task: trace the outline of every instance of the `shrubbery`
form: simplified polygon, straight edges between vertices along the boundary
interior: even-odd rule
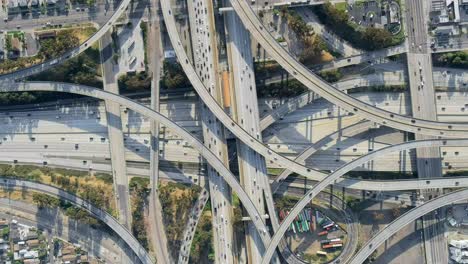
[[[349,15],[345,12],[336,8],[328,2],[324,4],[311,7],[318,17],[321,22],[330,28],[339,36],[359,48],[366,50],[375,50],[398,44],[394,40],[390,32],[384,29],[369,27],[361,31],[349,22]]]
[[[132,233],[138,240],[145,249],[148,249],[148,244],[147,231],[145,225],[144,213],[145,209],[144,207],[147,201],[148,196],[150,191],[149,184],[149,179],[134,177],[131,180],[129,185],[133,200],[132,221]]]
[[[166,60],[164,62],[164,73],[162,77],[161,84],[161,88],[172,89],[189,87],[190,86],[190,82],[184,72],[181,65],[179,63],[175,62],[170,62]]]
[[[460,68],[464,69],[468,69],[468,52],[464,51],[459,51],[457,52],[451,52],[447,53],[435,54],[433,55],[434,63],[437,66],[444,66]]]
[[[163,211],[163,216],[168,242],[168,246],[172,254],[176,254],[179,250],[184,230],[192,207],[198,196],[201,189],[200,187],[195,185],[189,186],[179,183],[170,182],[165,185],[160,185],[159,190],[159,195]]]

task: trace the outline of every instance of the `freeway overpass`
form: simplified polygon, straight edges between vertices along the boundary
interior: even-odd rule
[[[1,177],[0,184],[1,188],[11,189],[9,188],[31,191],[36,191],[50,195],[69,202],[76,206],[89,212],[92,216],[106,224],[112,231],[124,241],[141,261],[142,263],[146,264],[153,263],[151,258],[146,250],[141,245],[128,229],[120,224],[119,221],[114,218],[109,214],[75,195],[53,186],[42,184],[40,183]]]
[[[401,151],[406,149],[435,147],[446,146],[468,146],[468,139],[453,140],[437,139],[430,139],[428,140],[421,140],[402,143],[394,145],[372,152],[346,164],[339,169],[329,175],[317,184],[305,194],[301,200],[297,202],[286,218],[282,222],[280,227],[271,240],[271,242],[268,246],[262,262],[264,264],[268,264],[276,248],[280,242],[288,228],[295,218],[312,199],[329,185],[334,183],[338,179],[346,173],[359,166],[379,156],[396,151]],[[432,181],[428,181],[426,187],[431,188]]]
[[[432,211],[442,207],[448,205],[464,200],[467,200],[468,194],[468,189],[462,189],[464,190],[455,191],[448,194],[437,197],[409,211],[402,215],[382,229],[364,245],[362,247],[354,257],[350,261],[351,264],[361,264],[381,245],[388,239],[401,229],[412,222]]]
[[[423,120],[396,115],[364,103],[336,89],[326,82],[310,71],[277,43],[273,37],[267,32],[259,19],[246,2],[241,0],[233,0],[232,5],[244,24],[250,31],[252,35],[273,58],[286,70],[294,77],[310,89],[336,105],[363,118],[368,119],[383,125],[402,130],[419,134],[455,137],[466,137],[468,129],[468,124],[453,124],[435,121]]]

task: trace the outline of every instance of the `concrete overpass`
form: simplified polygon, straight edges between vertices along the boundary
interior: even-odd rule
[[[433,121],[417,119],[394,114],[362,102],[338,90],[314,74],[282,48],[267,31],[259,19],[247,3],[241,0],[231,1],[233,7],[245,25],[250,31],[252,35],[273,58],[285,69],[308,88],[317,93],[327,100],[340,107],[363,118],[368,119],[383,125],[402,130],[419,134],[454,137],[466,137],[468,129],[468,124],[455,124]]]
[[[287,217],[282,222],[278,230],[274,235],[265,253],[262,263],[264,264],[268,264],[278,245],[283,237],[289,226],[294,220],[297,215],[303,210],[316,195],[322,191],[329,185],[333,183],[346,173],[377,157],[388,153],[415,148],[422,148],[446,146],[468,146],[468,139],[455,139],[451,140],[437,139],[431,139],[427,140],[422,140],[407,142],[390,146],[370,153],[346,164],[336,171],[330,174],[324,179],[318,183],[304,195],[302,199],[298,201]],[[426,181],[426,188],[435,188],[432,181]]]
[[[35,182],[0,177],[0,186],[3,188],[10,188],[31,191],[35,191],[47,194],[69,202],[76,206],[89,212],[92,216],[106,224],[113,232],[123,240],[141,261],[143,263],[153,263],[147,251],[143,248],[139,242],[132,234],[129,230],[119,223],[119,221],[114,218],[109,214],[77,196],[56,187]]]
[[[350,264],[361,264],[381,245],[388,239],[401,229],[412,222],[432,211],[442,207],[448,205],[464,200],[467,200],[468,194],[468,189],[462,189],[464,190],[455,191],[448,194],[437,197],[411,210],[402,215],[381,230],[362,247],[354,257],[350,260]]]
[[[29,91],[52,91],[78,94],[92,97],[104,100],[110,100],[120,104],[169,128],[177,133],[189,143],[194,149],[198,150],[207,161],[226,181],[233,191],[237,193],[241,202],[258,230],[264,244],[269,242],[270,237],[265,224],[262,220],[256,208],[235,177],[222,163],[215,154],[214,154],[201,142],[187,131],[166,117],[148,107],[120,95],[114,94],[96,88],[64,83],[55,83],[54,85],[41,83],[33,83],[19,83],[6,86],[0,87],[0,92]]]

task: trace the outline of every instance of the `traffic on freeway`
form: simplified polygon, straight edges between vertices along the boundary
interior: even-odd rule
[[[400,1],[242,0],[134,1],[8,0],[0,12],[0,170],[4,178],[0,184],[8,195],[1,199],[3,213],[21,216],[59,212],[47,222],[47,228],[60,227],[64,217],[99,228],[99,234],[121,240],[130,248],[120,262],[153,263],[337,263],[463,263],[467,254],[466,216],[468,179],[467,52],[465,45],[468,4],[463,1]],[[84,246],[72,245],[85,251],[65,250],[56,239],[14,234],[25,227],[0,213],[0,228],[5,235],[0,245],[6,252],[0,262],[47,261],[80,263],[111,249],[113,255],[120,249],[103,240]],[[12,230],[1,229],[6,220],[16,225]],[[34,243],[44,243],[46,250],[35,250]],[[22,215],[17,205],[30,203]],[[79,230],[66,226],[71,238]]]

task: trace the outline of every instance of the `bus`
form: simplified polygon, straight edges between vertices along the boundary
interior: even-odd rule
[[[320,256],[327,256],[327,252],[321,251],[317,251],[316,254]]]

